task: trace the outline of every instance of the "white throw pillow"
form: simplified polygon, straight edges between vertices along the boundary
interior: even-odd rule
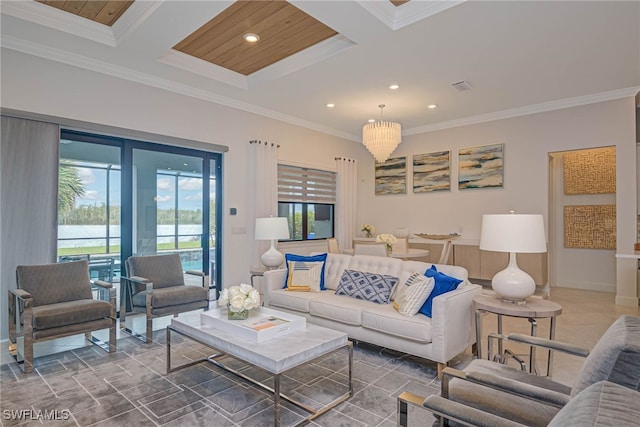
[[[322,273],[323,262],[288,261],[288,266],[289,274],[287,280],[287,290],[294,291],[320,292],[320,281]]]
[[[393,306],[401,314],[407,316],[413,316],[418,312],[433,290],[435,283],[434,279],[425,277],[422,273],[413,273],[405,283],[398,285]]]

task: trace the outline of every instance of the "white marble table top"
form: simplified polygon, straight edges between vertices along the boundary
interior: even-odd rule
[[[172,319],[171,328],[185,335],[230,355],[264,369],[273,374],[280,373],[347,345],[347,334],[320,326],[307,324],[306,329],[289,333],[261,343],[256,343],[241,339],[226,331],[202,325],[200,319],[200,313],[183,315]]]

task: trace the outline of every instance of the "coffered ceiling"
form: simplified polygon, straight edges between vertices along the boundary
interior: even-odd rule
[[[299,0],[283,1],[181,0],[149,1],[22,1],[0,1],[2,49],[29,54],[221,104],[359,141],[362,125],[379,115],[378,104],[386,103],[385,118],[402,123],[405,135],[634,95],[640,89],[640,1],[395,1]],[[242,38],[247,32],[259,35],[259,42],[250,45]],[[471,90],[459,91],[451,84],[465,80]]]

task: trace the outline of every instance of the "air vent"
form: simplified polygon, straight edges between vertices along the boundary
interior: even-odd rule
[[[454,83],[451,85],[459,91],[467,91],[471,89],[471,87],[465,80]]]

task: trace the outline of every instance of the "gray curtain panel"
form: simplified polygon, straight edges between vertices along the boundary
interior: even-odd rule
[[[24,264],[42,264],[56,262],[58,159],[59,145],[59,125],[10,117],[3,115],[1,119],[0,162],[1,181],[0,186],[0,292],[2,303],[6,305],[7,290],[16,288],[16,266]],[[3,315],[0,319],[0,339],[6,339],[8,335],[7,317]]]

